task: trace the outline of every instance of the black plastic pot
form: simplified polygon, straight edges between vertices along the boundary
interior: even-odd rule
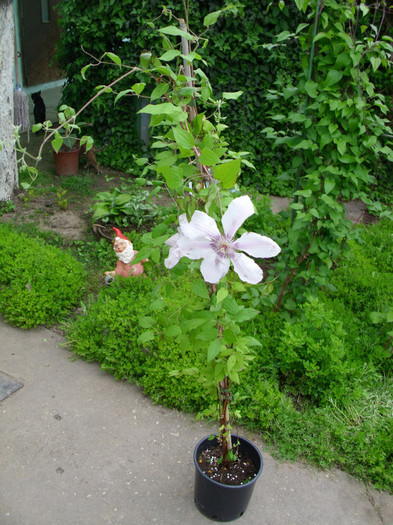
[[[197,445],[194,451],[195,477],[195,503],[199,511],[207,517],[215,521],[223,522],[235,520],[243,515],[246,510],[250,500],[255,484],[261,473],[263,468],[263,460],[261,454],[256,446],[250,441],[242,437],[232,436],[234,441],[240,440],[240,450],[248,455],[254,464],[257,473],[254,479],[244,485],[234,486],[221,484],[209,478],[200,468],[198,464],[198,456],[206,449],[217,444],[216,440],[208,440],[208,437],[203,438]]]

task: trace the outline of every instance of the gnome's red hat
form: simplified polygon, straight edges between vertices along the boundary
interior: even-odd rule
[[[117,228],[113,227],[112,229],[115,231],[116,237],[117,238],[119,238],[125,240],[129,242],[132,242]]]

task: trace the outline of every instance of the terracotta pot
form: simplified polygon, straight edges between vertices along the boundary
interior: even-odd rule
[[[56,174],[61,176],[74,175],[78,175],[79,165],[79,153],[80,149],[79,145],[74,147],[71,149],[60,149],[58,153],[53,151],[55,167]]]
[[[216,440],[211,441],[207,437],[202,439],[197,445],[194,451],[195,477],[195,503],[199,511],[207,517],[214,521],[224,522],[234,520],[242,516],[246,510],[250,500],[255,484],[261,473],[263,468],[263,459],[258,449],[252,442],[245,438],[233,435],[233,440],[239,440],[240,444],[240,450],[247,454],[253,463],[257,472],[256,476],[250,481],[242,485],[235,486],[222,484],[209,478],[200,468],[198,462],[198,458],[202,451],[216,444]]]

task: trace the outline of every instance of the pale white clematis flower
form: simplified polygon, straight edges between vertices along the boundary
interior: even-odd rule
[[[271,239],[253,232],[245,233],[235,240],[234,235],[248,217],[255,213],[254,207],[249,196],[243,196],[233,200],[228,207],[222,218],[223,235],[219,230],[214,219],[203,212],[195,211],[189,223],[185,214],[179,217],[179,232],[166,241],[170,248],[169,256],[165,261],[165,266],[169,269],[175,266],[183,256],[196,260],[202,259],[200,270],[205,281],[214,284],[227,274],[231,261],[235,271],[239,276],[241,280],[255,285],[263,279],[262,269],[249,257],[239,251],[243,251],[252,257],[263,258],[274,257],[281,251],[280,247]]]

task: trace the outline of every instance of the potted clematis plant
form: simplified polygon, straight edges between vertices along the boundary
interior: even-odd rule
[[[230,420],[231,391],[232,383],[239,383],[239,374],[247,365],[251,357],[251,347],[259,344],[255,339],[241,334],[240,323],[256,315],[256,310],[243,308],[234,298],[235,290],[242,290],[242,286],[237,286],[233,275],[226,279],[231,265],[242,282],[256,285],[263,279],[263,273],[259,265],[250,257],[265,258],[275,257],[281,249],[272,239],[253,232],[246,232],[236,239],[235,234],[247,218],[254,214],[254,207],[249,196],[245,195],[233,199],[222,216],[220,229],[213,217],[202,211],[195,211],[189,222],[185,214],[180,216],[178,232],[165,242],[171,247],[164,265],[170,270],[184,257],[190,260],[201,260],[200,271],[207,286],[207,293],[199,282],[196,295],[205,300],[204,316],[195,318],[203,320],[207,317],[211,329],[214,323],[216,330],[210,331],[212,338],[206,350],[206,368],[199,373],[204,386],[217,395],[218,405],[219,432],[212,440],[210,436],[200,440],[194,451],[195,474],[195,502],[200,511],[207,516],[218,521],[229,521],[241,516],[247,508],[255,483],[262,471],[263,465],[262,457],[257,448],[245,438],[232,436]],[[200,304],[194,314],[201,316]],[[204,415],[211,415],[212,411],[208,410]],[[174,370],[173,375],[180,373]]]
[[[180,308],[168,315],[161,313],[165,308],[158,284],[153,294],[150,312],[139,320],[143,330],[138,340],[143,347],[148,346],[157,336],[169,338],[181,347],[191,345],[202,354],[204,365],[183,370],[172,370],[172,378],[182,374],[193,376],[212,397],[212,405],[201,412],[198,417],[217,417],[219,423],[217,434],[202,439],[193,453],[196,471],[195,502],[201,513],[217,521],[230,521],[242,515],[246,509],[253,489],[263,467],[262,455],[249,440],[233,434],[231,424],[231,406],[239,399],[234,386],[240,382],[243,371],[253,359],[254,348],[261,345],[254,337],[243,333],[242,324],[258,315],[258,311],[243,304],[241,298],[248,287],[260,283],[263,278],[262,269],[253,258],[276,257],[281,248],[271,239],[257,233],[241,231],[242,225],[255,211],[249,195],[241,195],[236,183],[243,165],[254,168],[247,158],[248,153],[232,151],[222,134],[228,126],[223,122],[222,109],[228,101],[238,99],[243,92],[225,92],[215,100],[209,79],[199,66],[207,63],[196,49],[207,40],[192,33],[181,18],[179,24],[157,28],[166,49],[159,57],[147,51],[141,54],[139,67],[126,66],[115,53],[105,54],[124,72],[122,78],[137,72],[143,80],[116,94],[116,103],[124,96],[145,97],[149,76],[154,84],[147,97],[151,100],[138,112],[150,115],[150,128],[154,134],[153,148],[157,152],[152,162],[148,158],[138,159],[138,166],[144,166],[141,178],[152,170],[166,187],[177,204],[179,212],[177,232],[168,236],[168,223],[162,223],[141,238],[144,246],[134,259],[134,264],[147,258],[156,263],[165,258],[165,267],[177,278],[189,280],[191,294]],[[216,22],[222,11],[205,16],[204,23],[207,29]],[[84,67],[83,75],[89,67],[103,63],[100,58],[96,63]],[[102,88],[109,92],[113,84]],[[173,36],[180,40],[172,43]]]

